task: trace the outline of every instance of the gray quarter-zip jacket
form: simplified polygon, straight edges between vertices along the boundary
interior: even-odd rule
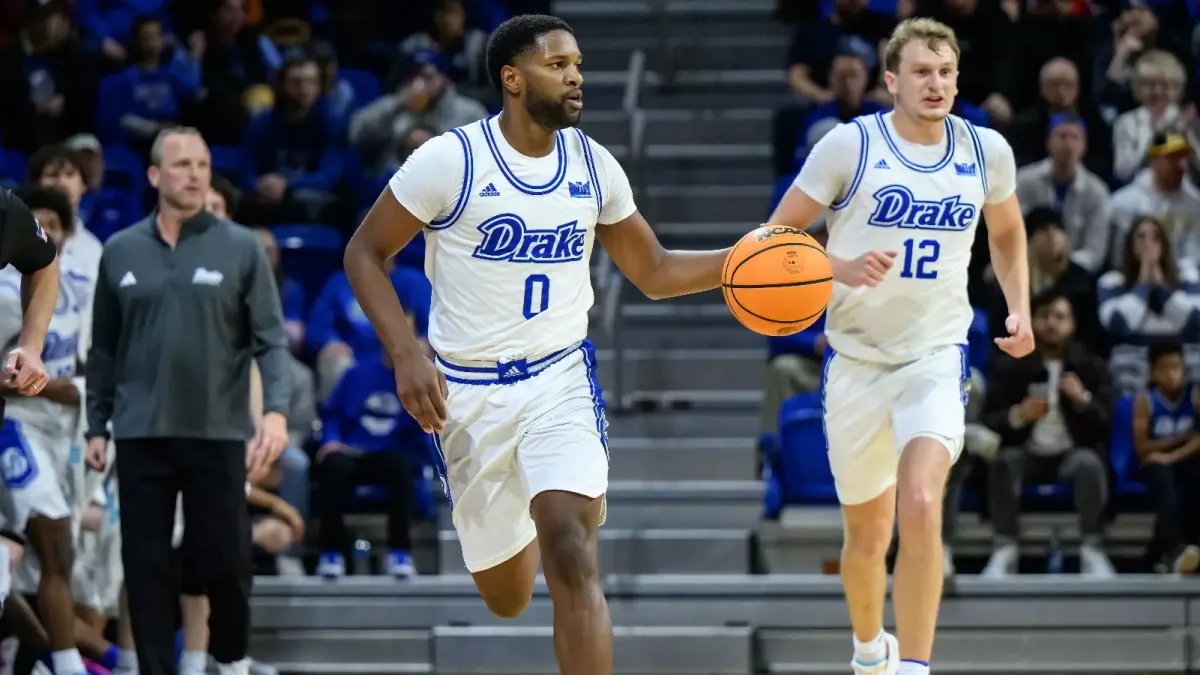
[[[110,238],[103,249],[94,301],[92,341],[86,373],[88,437],[107,436],[106,426],[111,420],[113,436],[117,439],[176,437],[215,440],[245,440],[253,434],[249,403],[250,360],[256,358],[263,380],[263,411],[287,414],[290,394],[290,368],[280,301],[270,267],[254,233],[249,229],[203,212],[184,222],[175,249],[159,236],[155,213]]]

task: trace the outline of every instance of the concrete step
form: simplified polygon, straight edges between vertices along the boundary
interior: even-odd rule
[[[765,346],[758,349],[744,350],[678,350],[626,349],[621,352],[623,364],[619,364],[613,350],[599,350],[597,359],[600,383],[606,393],[613,391],[618,370],[625,376],[621,386],[634,389],[685,390],[762,389],[766,352]]]
[[[611,528],[606,525],[599,530],[598,566],[603,574],[751,574],[752,544],[751,530],[745,529],[628,530]],[[440,574],[462,574],[466,572],[457,533],[451,529],[440,532]]]
[[[745,221],[768,218],[768,204],[774,188],[770,183],[755,185],[727,185],[722,183],[679,186],[651,185],[647,187],[646,196],[639,199],[639,207],[651,223],[664,221],[679,222]]]
[[[665,410],[650,412],[614,412],[610,410],[608,414],[610,438],[633,437],[650,437],[654,438],[673,437],[684,439],[712,437],[740,437],[748,439],[757,439],[759,432],[758,414],[744,411]]]
[[[627,349],[672,350],[679,349],[763,349],[767,343],[766,338],[749,331],[736,322],[723,305],[712,307],[710,311],[723,313],[709,316],[702,314],[690,315],[677,307],[693,308],[704,311],[709,305],[673,305],[671,310],[657,314],[640,311],[647,305],[662,303],[640,302],[626,305],[621,309],[624,322],[620,329],[621,344]],[[591,339],[598,349],[614,348],[615,337],[606,333],[597,324],[591,334]]]
[[[767,69],[784,67],[791,39],[784,29],[775,34],[693,37],[669,35],[665,41],[645,33],[631,37],[585,37],[579,41],[584,58],[584,71],[585,80],[591,71],[606,71],[627,69],[631,52],[640,49],[647,55],[649,64],[657,64],[665,56],[678,67],[707,70],[744,68]]]
[[[754,672],[754,647],[753,630],[749,627],[644,627],[616,626],[613,630],[613,655],[612,674],[617,675],[645,675],[667,673],[717,675],[747,675]],[[439,675],[550,675],[559,673],[552,650],[553,630],[549,627],[506,627],[439,627],[434,629],[434,657]]]
[[[730,480],[752,480],[756,478],[754,439],[745,437],[663,438],[615,436],[609,439],[610,467],[610,480],[676,480],[680,481],[725,479]]]
[[[762,144],[769,140],[772,110],[764,108],[741,108],[737,109],[651,109],[645,111],[645,137],[650,144],[660,145],[693,144]],[[589,110],[582,117],[581,127],[594,139],[608,147],[628,145],[629,136],[629,118],[621,111]]]
[[[271,664],[278,669],[281,675],[408,675],[420,673],[434,673],[432,664],[425,663],[336,663],[275,662]]]
[[[695,144],[671,145],[652,144],[647,146],[643,158],[645,165],[645,177],[648,186],[669,185],[721,184],[731,186],[751,186],[772,185],[774,180],[770,162],[770,146],[764,143],[744,144]],[[609,148],[615,157],[622,162],[628,172],[634,171],[629,162],[628,148],[623,145],[617,145]]]
[[[428,672],[432,657],[430,631],[419,630],[314,630],[254,631],[251,636],[250,649],[256,660],[267,663],[303,664],[309,668],[324,667],[347,664],[407,664],[409,669],[398,672]],[[422,666],[427,670],[412,668]]]
[[[786,75],[782,67],[769,69],[750,69],[679,70],[667,77],[658,72],[649,71],[644,74],[639,104],[642,109],[774,109],[789,96]],[[625,70],[591,72],[585,76],[585,117],[589,110],[620,110],[629,77]]]
[[[585,45],[589,42],[601,42],[613,36],[651,40],[672,36],[679,39],[726,36],[787,35],[787,28],[772,19],[773,3],[769,0],[739,0],[733,3],[726,0],[667,0],[665,16],[655,14],[652,10],[653,3],[642,0],[606,0],[600,3],[593,0],[559,1],[555,3],[555,13],[570,22],[580,42]]]

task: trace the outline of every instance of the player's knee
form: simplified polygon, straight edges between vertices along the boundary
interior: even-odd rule
[[[556,582],[570,589],[581,589],[596,579],[597,575],[596,563],[589,544],[589,532],[578,520],[564,518],[553,523],[551,527],[540,526],[538,533],[545,575]]]
[[[915,485],[900,491],[897,504],[897,519],[902,538],[906,535],[922,537],[940,532],[942,508],[942,496],[940,488],[924,485]]]
[[[532,588],[525,592],[521,592],[521,589],[513,588],[508,588],[501,592],[492,592],[482,591],[481,595],[489,611],[498,618],[507,619],[513,619],[521,615],[531,602],[532,596]]]
[[[847,553],[857,558],[867,560],[881,560],[885,558],[892,539],[892,531],[890,526],[887,522],[851,524],[846,527],[844,548]]]

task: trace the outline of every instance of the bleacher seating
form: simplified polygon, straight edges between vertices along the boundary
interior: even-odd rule
[[[285,275],[301,284],[308,298],[317,298],[330,275],[342,269],[342,254],[344,243],[341,233],[328,226],[317,224],[294,224],[271,227],[271,231],[279,245],[281,262]]]

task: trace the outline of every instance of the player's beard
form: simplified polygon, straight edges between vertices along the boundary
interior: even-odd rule
[[[577,126],[580,118],[579,111],[572,111],[566,105],[565,100],[557,100],[542,95],[534,91],[530,90],[526,92],[525,105],[528,114],[534,122],[547,129],[556,130]]]

